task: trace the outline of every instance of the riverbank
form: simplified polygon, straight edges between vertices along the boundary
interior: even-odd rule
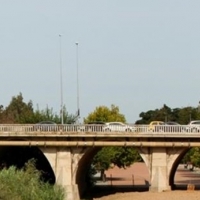
[[[168,191],[166,192],[157,193],[155,192],[137,192],[119,193],[113,194],[106,196],[105,196],[98,198],[94,198],[94,200],[180,200],[178,199],[185,200],[199,200],[200,198],[200,191]]]
[[[180,200],[178,199],[185,200],[195,200],[200,199],[200,170],[196,169],[193,171],[189,171],[191,170],[185,168],[184,165],[179,165],[175,175],[174,180],[175,185],[179,188],[178,190],[161,192],[148,192],[149,176],[148,170],[144,163],[136,163],[129,168],[125,169],[120,169],[116,167],[107,171],[106,170],[107,181],[102,185],[107,186],[123,186],[121,185],[132,187],[133,189],[139,186],[143,186],[146,191],[140,191],[140,192],[136,190],[127,192],[122,191],[118,191],[108,194],[94,197],[94,200],[145,200]],[[195,190],[187,190],[187,185],[193,185]]]

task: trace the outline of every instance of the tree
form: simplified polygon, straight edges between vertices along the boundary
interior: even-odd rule
[[[134,161],[141,161],[141,157],[140,156],[136,150],[130,147],[103,147],[95,156],[93,159],[92,164],[95,168],[97,170],[101,171],[101,176],[103,179],[104,175],[104,171],[110,168],[111,164],[117,165],[119,168],[124,167],[124,168],[131,165]],[[118,107],[114,105],[111,105],[111,108],[105,107],[107,106],[102,106],[96,107],[95,111],[89,114],[87,118],[84,119],[84,122],[87,123],[94,121],[112,122],[115,121],[122,122],[126,122],[125,115],[121,114]]]
[[[113,151],[115,152],[113,159],[111,160],[113,164],[119,167],[120,169],[121,167],[125,168],[135,162],[141,162],[142,160],[142,159],[137,150],[137,149],[129,147],[113,147]]]
[[[198,147],[194,147],[190,149],[188,149],[190,150],[186,153],[181,162],[187,165],[188,163],[192,164],[193,168],[194,166],[196,167],[200,167],[200,148]]]
[[[35,120],[34,120],[35,122],[46,121],[53,121],[58,124],[62,123],[61,122],[60,116],[53,112],[53,108],[49,108],[47,105],[46,109],[42,110],[37,109],[35,113],[34,111],[34,116]],[[67,111],[65,105],[63,108],[63,120],[64,124],[71,124],[75,122],[75,116],[71,114],[71,116]]]
[[[190,156],[190,160],[193,165],[197,167],[200,167],[200,148],[199,147],[195,147],[191,149]]]
[[[86,123],[94,121],[111,122],[113,121],[126,122],[125,116],[119,112],[119,108],[117,106],[113,105],[111,105],[111,108],[105,107],[107,106],[102,106],[96,107],[95,111],[93,111],[93,112],[89,114],[87,118],[84,118],[84,122]]]
[[[200,119],[200,113],[199,113],[197,108],[189,107],[180,108],[176,108],[172,109],[165,104],[160,109],[150,110],[145,112],[141,112],[139,116],[141,119],[136,121],[136,124],[148,124],[152,121],[175,121],[179,123],[180,124],[188,124],[190,120]]]
[[[15,97],[12,97],[12,99],[10,103],[5,109],[6,110],[2,111],[1,118],[1,123],[30,123],[32,122],[34,113],[32,101],[30,101],[26,104],[23,100],[23,97],[21,92],[20,94]]]
[[[60,120],[60,116],[56,114],[53,110],[53,108],[46,107],[45,109],[41,110],[38,109],[34,110],[32,100],[27,103],[24,102],[23,97],[21,92],[19,95],[12,97],[12,99],[9,105],[5,108],[1,105],[0,106],[0,123],[8,123],[13,124],[11,123],[30,124],[37,123],[41,121],[53,121],[57,123],[57,124],[61,123]],[[70,116],[67,111],[65,105],[63,109],[64,117],[64,123],[65,123],[69,124],[74,123],[75,116],[71,114]]]

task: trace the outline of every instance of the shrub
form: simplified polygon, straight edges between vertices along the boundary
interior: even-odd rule
[[[7,169],[5,168],[0,171],[0,200],[54,200],[63,200],[64,198],[64,190],[60,186],[54,185],[55,186],[48,184],[50,183],[44,183],[40,178],[41,173],[35,168],[35,164],[33,160],[31,160],[26,164],[24,168],[20,170],[13,166],[12,166]]]

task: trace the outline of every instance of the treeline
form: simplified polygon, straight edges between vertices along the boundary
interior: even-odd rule
[[[200,108],[199,106],[195,107],[187,106],[189,107],[177,108],[171,108],[164,104],[162,108],[153,110],[150,110],[145,112],[141,112],[139,116],[141,119],[136,121],[136,124],[148,124],[152,121],[156,120],[163,121],[173,121],[177,122],[182,125],[187,124],[192,120],[200,120]]]
[[[55,113],[54,112],[52,108],[45,107],[47,108],[43,109],[44,110],[34,109],[31,99],[28,103],[24,102],[23,97],[21,92],[19,95],[12,97],[11,101],[7,107],[5,107],[2,105],[0,105],[0,123],[3,124],[33,124],[42,121],[53,121],[60,125],[61,122],[60,117],[60,113],[59,115]],[[65,107],[63,109],[63,119],[64,123],[68,124],[69,123],[74,123],[76,117],[73,115],[68,114]]]
[[[7,108],[0,104],[0,124],[29,124],[36,123],[42,121],[47,121],[47,120],[56,122],[57,124],[61,123],[60,113],[58,114],[53,111],[53,108],[46,107],[45,109],[39,110],[39,108],[35,109],[31,100],[26,103],[23,99],[22,92],[18,96],[13,96]],[[139,115],[140,119],[135,122],[137,124],[148,124],[152,121],[156,120],[165,121],[175,121],[181,124],[188,124],[190,120],[195,120],[200,119],[200,106],[195,107],[187,106],[189,107],[175,108],[171,108],[164,104],[162,108],[157,109],[153,110],[149,110],[145,112],[141,112]],[[69,124],[76,122],[76,116],[68,113],[65,106],[63,108],[63,119],[64,123]],[[104,106],[104,109],[97,112],[100,113],[107,112],[108,108]],[[98,116],[93,116],[94,120],[99,120]],[[107,116],[107,113],[104,113],[104,118],[100,120],[105,121],[105,116]],[[123,114],[124,118],[122,121],[126,121]],[[103,108],[100,106],[101,110]],[[112,112],[116,112],[115,110]]]

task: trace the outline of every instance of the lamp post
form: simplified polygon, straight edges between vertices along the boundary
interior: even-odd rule
[[[168,118],[167,120],[168,116],[166,111],[165,114],[165,122],[167,122]]]
[[[200,112],[200,100],[199,102],[197,111]]]
[[[77,68],[76,66],[77,72],[77,120],[80,115],[79,99],[79,67],[78,63],[79,65],[78,60],[78,42],[75,42],[76,46],[76,60]]]
[[[62,55],[61,50],[62,52],[61,43],[61,39],[62,35],[60,33],[59,37],[60,41],[60,88],[61,102],[61,107],[60,114],[61,120],[61,124],[63,124],[63,90],[62,75]]]

